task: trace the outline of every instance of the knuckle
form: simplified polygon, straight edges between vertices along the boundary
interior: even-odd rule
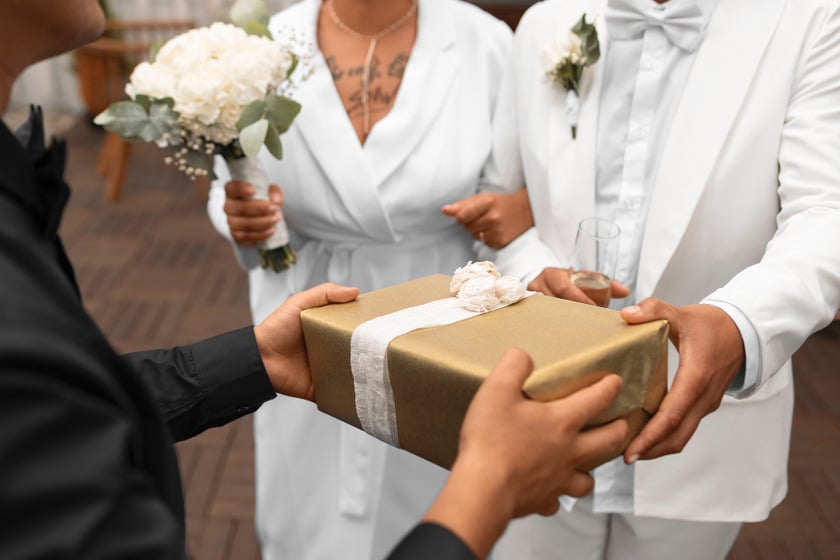
[[[676,430],[680,425],[682,421],[683,417],[682,415],[673,411],[664,411],[663,422],[665,426],[669,432]]]

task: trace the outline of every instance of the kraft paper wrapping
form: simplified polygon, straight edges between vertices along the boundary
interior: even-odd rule
[[[387,357],[396,410],[400,447],[448,469],[456,456],[460,425],[473,394],[507,348],[517,346],[529,351],[536,367],[523,388],[529,397],[543,401],[564,397],[609,373],[618,373],[624,381],[621,393],[612,407],[593,422],[593,426],[624,416],[630,422],[630,438],[640,431],[665,394],[667,379],[667,322],[662,321],[630,326],[624,322],[616,311],[585,305],[537,294],[513,305],[447,326],[417,330],[394,339],[388,348]],[[360,324],[375,317],[449,296],[449,275],[435,275],[361,295],[355,302],[305,310],[301,317],[315,389],[317,408],[347,423],[360,427],[355,404],[354,386],[350,365],[350,342],[353,331]]]

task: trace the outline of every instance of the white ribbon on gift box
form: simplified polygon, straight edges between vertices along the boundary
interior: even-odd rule
[[[377,317],[358,325],[351,336],[351,370],[354,380],[356,411],[364,431],[387,443],[399,447],[399,440],[393,392],[391,386],[386,354],[388,345],[397,337],[417,329],[443,326],[471,318],[481,314],[503,308],[515,302],[500,304],[492,310],[482,311],[468,311],[456,297],[449,297]],[[525,292],[524,297],[530,296],[535,292]]]

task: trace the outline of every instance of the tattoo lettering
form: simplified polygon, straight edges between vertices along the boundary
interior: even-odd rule
[[[344,71],[340,69],[339,65],[336,61],[334,56],[330,56],[325,59],[326,63],[334,81],[338,81],[340,79],[344,76]]]
[[[375,54],[371,61],[369,73],[369,81],[373,82],[373,80],[382,76],[382,75],[379,69],[380,62],[377,56]],[[364,65],[348,69],[347,74],[349,76],[357,76],[361,77],[364,71]]]
[[[391,105],[397,92],[397,87],[392,91],[386,91],[379,85],[377,85],[370,90],[369,104],[372,113],[383,112],[387,112]],[[362,92],[360,90],[354,92],[349,96],[346,108],[348,114],[352,116],[356,113],[363,110],[362,97]]]
[[[405,54],[398,54],[395,58],[389,65],[388,70],[388,76],[402,79],[408,62],[408,56]]]

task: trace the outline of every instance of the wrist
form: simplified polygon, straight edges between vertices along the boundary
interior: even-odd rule
[[[255,342],[256,342],[257,350],[270,383],[276,392],[280,392],[277,387],[276,381],[271,373],[271,361],[272,353],[270,344],[268,342],[268,338],[264,332],[264,328],[261,324],[253,327]]]
[[[446,527],[460,538],[478,558],[486,557],[496,540],[501,536],[514,514],[515,508],[515,490],[510,482],[512,477],[505,469],[491,461],[485,461],[468,453],[461,453],[456,460],[446,484],[435,502],[423,518],[427,522],[432,522]]]

